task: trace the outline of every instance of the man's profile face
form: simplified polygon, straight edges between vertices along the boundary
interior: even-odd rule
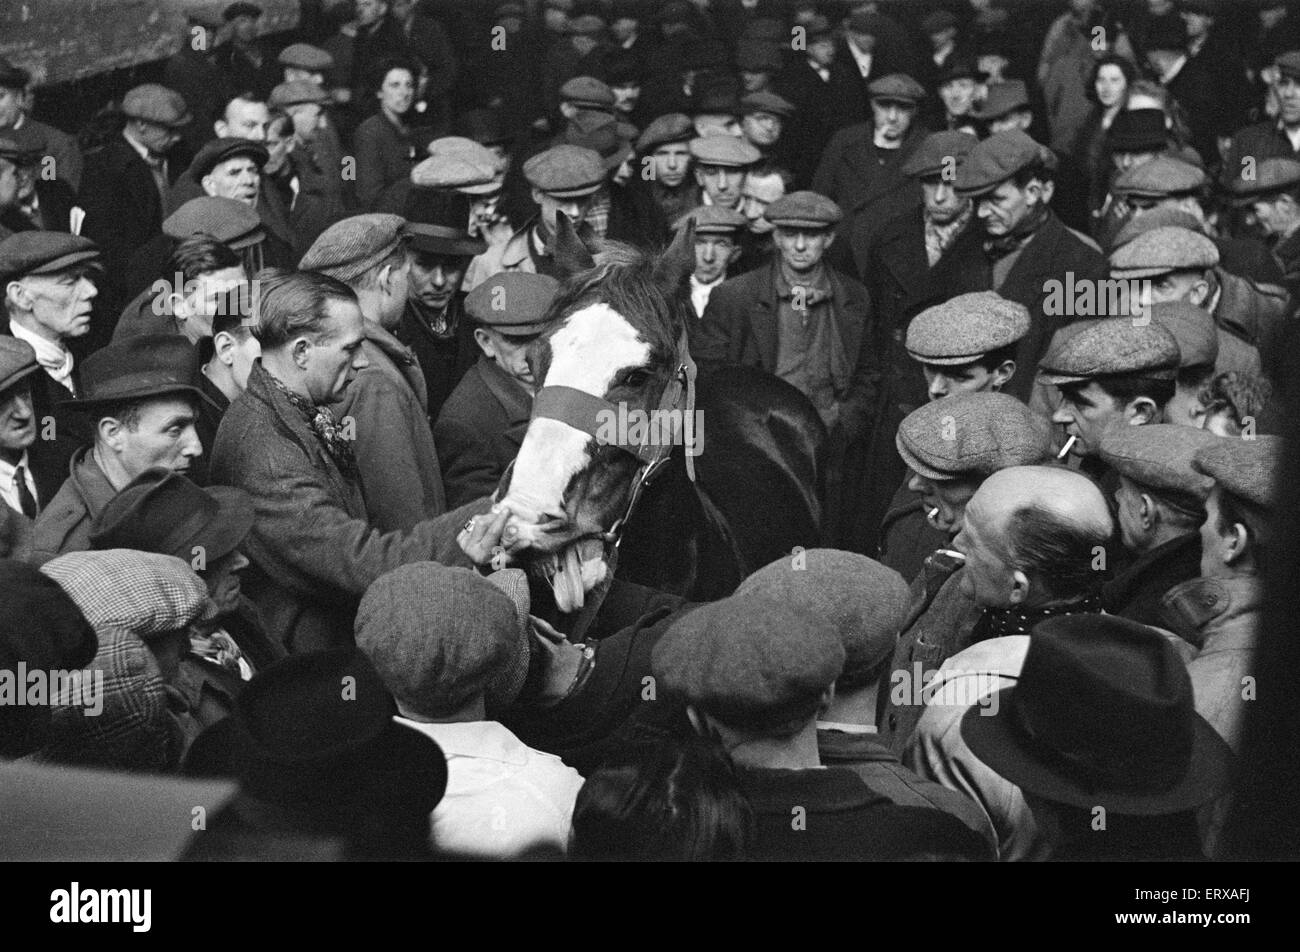
[[[244,138],[262,142],[267,139],[267,127],[270,121],[269,109],[266,103],[235,98],[228,103],[222,118],[214,124],[219,138]]]
[[[1290,76],[1283,76],[1278,81],[1275,88],[1280,110],[1279,115],[1285,125],[1294,126],[1300,123],[1300,80]]]
[[[494,328],[486,327],[475,328],[475,338],[482,352],[531,393],[535,384],[531,368],[528,363],[527,358],[529,347],[540,335],[534,334],[524,335],[504,334]]]
[[[791,270],[797,273],[805,273],[813,271],[820,263],[825,252],[833,242],[834,234],[830,228],[813,229],[781,226],[777,225],[774,230],[773,236],[776,247],[785,265]]]
[[[1222,489],[1216,484],[1211,490],[1206,502],[1206,518],[1200,527],[1201,552],[1200,575],[1205,578],[1218,578],[1231,576],[1232,571],[1222,557],[1223,537],[1218,529],[1221,516]]]
[[[1140,283],[1139,300],[1140,307],[1146,308],[1152,304],[1176,301],[1184,301],[1200,307],[1208,297],[1208,283],[1203,272],[1195,271],[1175,271],[1154,276]]]
[[[689,169],[691,159],[688,146],[684,143],[677,142],[662,145],[655,149],[652,157],[655,179],[667,188],[674,188],[682,184]]]
[[[703,234],[696,232],[694,245],[696,264],[694,275],[698,282],[707,284],[716,281],[724,276],[727,268],[733,258],[737,246],[732,235],[714,234]]]
[[[874,127],[878,135],[887,141],[897,141],[902,139],[910,127],[916,110],[913,105],[896,101],[873,99],[871,105]]]
[[[1090,380],[1080,384],[1060,386],[1061,404],[1052,416],[1052,422],[1064,425],[1067,437],[1077,437],[1070,454],[1078,456],[1097,456],[1102,436],[1113,427],[1126,425],[1124,406],[1115,398],[1106,393],[1096,381]]]
[[[311,342],[307,352],[305,375],[305,384],[314,403],[320,405],[335,402],[342,397],[358,371],[370,365],[362,350],[364,335],[364,320],[359,305],[352,300],[330,299],[326,304],[326,315],[321,336]]]
[[[416,251],[411,255],[408,291],[409,299],[437,312],[444,311],[461,286],[469,262],[465,257]]]
[[[742,191],[742,201],[740,210],[749,222],[748,229],[752,234],[769,234],[774,226],[763,217],[767,207],[785,195],[785,185],[780,175],[751,176],[747,176]]]
[[[922,364],[922,369],[926,382],[929,399],[933,401],[953,394],[964,393],[984,392],[998,389],[995,374],[978,362],[955,366]]]
[[[979,487],[978,480],[934,480],[913,472],[908,481],[908,488],[920,494],[927,522],[933,527],[952,536],[960,530],[963,521],[966,505]]]
[[[175,307],[176,315],[183,318],[182,331],[195,344],[202,338],[212,336],[213,320],[219,309],[226,305],[228,292],[240,286],[246,278],[242,264],[198,275],[191,287],[181,289],[188,293],[181,297]]]
[[[188,473],[192,462],[202,455],[203,448],[195,427],[198,416],[194,398],[174,394],[146,400],[141,405],[138,425],[134,429],[123,427],[121,433],[123,442],[121,460],[124,468],[132,479],[151,467],[163,467],[178,473]]]
[[[0,210],[4,210],[15,206],[19,200],[20,178],[16,164],[6,159],[0,157]]]
[[[31,396],[30,378],[25,378],[0,393],[0,450],[19,455],[34,443],[37,435],[35,414]]]
[[[210,196],[227,198],[243,202],[251,207],[256,206],[259,194],[260,182],[260,170],[255,160],[247,156],[236,156],[217,164],[202,180],[202,188]]]
[[[959,218],[970,205],[970,199],[959,195],[955,190],[952,182],[946,181],[940,177],[934,176],[921,181],[923,194],[924,212],[927,219],[937,225],[949,224]]]
[[[697,181],[709,197],[713,204],[736,210],[740,203],[742,189],[746,174],[744,169],[725,166],[698,164],[694,170]]]
[[[1041,186],[1033,180],[1023,188],[1009,180],[1000,184],[994,191],[976,198],[976,214],[989,236],[997,237],[1009,234],[1035,209],[1042,199]]]
[[[92,303],[98,294],[91,270],[86,268],[70,270],[53,275],[29,275],[19,280],[31,295],[33,316],[37,322],[64,340],[84,336],[90,329]]]
[[[961,575],[960,590],[984,608],[1003,608],[1011,606],[1011,573],[1004,554],[1003,527],[997,514],[986,510],[977,491],[966,505],[961,528],[951,544],[953,548],[964,555],[966,559]]]

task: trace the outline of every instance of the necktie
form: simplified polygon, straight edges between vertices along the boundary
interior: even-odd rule
[[[15,468],[15,480],[19,501],[23,514],[29,518],[35,519],[38,514],[38,507],[37,502],[27,484],[25,468],[21,465]]]

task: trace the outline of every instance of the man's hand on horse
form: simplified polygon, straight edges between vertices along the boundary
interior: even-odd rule
[[[495,505],[489,512],[470,518],[457,536],[457,542],[461,549],[477,566],[489,568],[497,572],[511,562],[510,557],[501,542],[502,532],[511,513],[505,506]]]

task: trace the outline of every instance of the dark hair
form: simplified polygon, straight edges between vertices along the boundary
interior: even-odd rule
[[[1253,374],[1235,371],[1227,371],[1216,375],[1198,392],[1198,399],[1209,413],[1227,409],[1231,411],[1238,426],[1242,426],[1247,418],[1258,419],[1265,409],[1271,396],[1271,387],[1266,379]]]
[[[1007,361],[1016,361],[1018,342],[987,352],[971,363],[981,367],[986,371],[992,373],[1003,363]]]
[[[93,409],[92,415],[96,428],[102,420],[111,418],[116,420],[128,430],[134,432],[138,429],[143,409],[148,404],[155,401],[180,398],[189,402],[192,408],[197,409],[198,398],[191,391],[177,391],[179,392],[154,395],[117,403],[105,404]]]
[[[265,350],[273,350],[285,346],[304,332],[320,340],[323,323],[327,318],[327,304],[333,300],[356,302],[356,295],[345,283],[317,272],[267,268],[259,272],[254,279],[256,290],[254,297],[255,319],[253,333]]]
[[[769,160],[765,160],[759,164],[751,168],[748,173],[748,178],[778,176],[781,180],[786,193],[792,192],[795,182],[795,177],[789,169],[773,163]]]
[[[1097,547],[1105,548],[1114,528],[1108,524],[1103,532],[1097,527],[1064,520],[1056,514],[1035,504],[1017,508],[1008,521],[1005,536],[1008,542],[1007,562],[1010,568],[1019,570],[1032,577],[1054,598],[1073,599],[1092,594],[1102,582],[1102,573],[1094,570],[1093,565]]]
[[[369,77],[372,88],[375,92],[381,90],[388,73],[396,69],[401,69],[410,73],[413,82],[417,82],[420,74],[419,68],[408,58],[399,56],[389,56],[383,58],[372,67]]]
[[[1055,173],[1046,161],[1039,159],[1029,163],[1012,175],[1010,180],[1019,188],[1023,189],[1033,180],[1037,180],[1045,184],[1055,181]]]
[[[1160,380],[1132,375],[1115,375],[1092,378],[1108,396],[1125,406],[1140,397],[1148,397],[1159,407],[1164,407],[1173,397],[1176,391],[1176,384],[1174,380]]]
[[[1085,94],[1088,101],[1099,105],[1095,87],[1098,76],[1102,67],[1109,65],[1117,66],[1124,75],[1126,84],[1125,93],[1125,99],[1128,91],[1137,78],[1137,70],[1133,63],[1124,56],[1114,53],[1109,53],[1096,60],[1089,74],[1085,88]],[[1121,98],[1118,108],[1123,109],[1125,100]]]
[[[221,333],[227,333],[242,341],[251,335],[255,319],[252,303],[251,287],[246,283],[242,283],[223,292],[213,317],[212,328],[212,338]],[[211,356],[210,352],[205,355],[204,363]]]
[[[692,861],[737,860],[743,858],[753,835],[753,812],[740,790],[730,759],[715,741],[692,733],[679,739],[670,737],[652,748],[640,748],[622,763],[606,764],[594,771],[578,793],[573,814],[570,857],[581,860]]]
[[[1224,534],[1234,525],[1239,523],[1245,526],[1250,544],[1250,552],[1257,572],[1262,575],[1265,569],[1265,555],[1268,545],[1272,520],[1266,508],[1233,493],[1220,486],[1218,517],[1215,528],[1220,535]]]
[[[255,92],[251,90],[244,90],[236,93],[225,100],[220,113],[220,117],[224,120],[226,112],[230,104],[238,100],[255,104],[260,103],[265,104],[266,100]]]
[[[232,250],[210,234],[200,232],[183,239],[173,250],[168,262],[167,273],[169,277],[179,273],[187,284],[196,281],[200,276],[228,268],[241,266],[243,260]]]
[[[1215,370],[1213,363],[1183,367],[1178,370],[1176,381],[1176,388],[1188,389],[1194,387],[1201,387],[1209,384],[1214,376]]]

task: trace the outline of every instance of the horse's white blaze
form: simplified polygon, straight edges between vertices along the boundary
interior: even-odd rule
[[[650,348],[626,319],[606,304],[598,302],[571,314],[565,323],[550,339],[551,357],[545,386],[565,385],[598,396],[604,396],[617,372],[631,366],[642,366],[648,363]],[[534,542],[537,534],[530,529],[542,513],[562,513],[563,494],[571,479],[591,461],[585,447],[592,437],[566,424],[551,419],[535,419],[530,425],[515,462],[510,489],[504,502],[513,514],[508,524],[517,529],[521,542]]]

